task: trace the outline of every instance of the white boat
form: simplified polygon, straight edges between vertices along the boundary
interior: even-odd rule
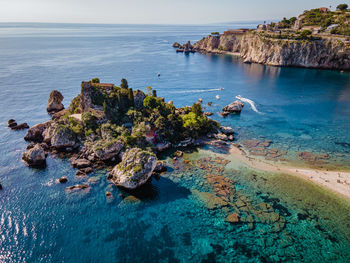
[[[216,99],[220,99],[220,96],[218,95],[216,95]]]

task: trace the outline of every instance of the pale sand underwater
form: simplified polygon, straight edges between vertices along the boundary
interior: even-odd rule
[[[350,171],[333,171],[313,169],[309,168],[293,167],[288,165],[282,164],[277,164],[267,160],[258,159],[250,156],[246,154],[246,152],[239,147],[232,145],[230,151],[231,156],[243,163],[254,169],[267,172],[284,173],[300,177],[304,179],[322,186],[350,200]]]

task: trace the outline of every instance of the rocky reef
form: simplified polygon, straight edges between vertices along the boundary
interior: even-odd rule
[[[32,126],[27,132],[24,139],[30,142],[22,158],[29,167],[44,167],[46,163],[46,156],[50,154],[65,157],[69,157],[72,167],[78,169],[76,176],[84,176],[89,173],[93,172],[93,168],[98,169],[106,167],[114,167],[108,176],[109,180],[118,186],[129,189],[135,189],[146,183],[151,177],[153,172],[163,172],[167,166],[162,162],[157,161],[157,154],[171,147],[184,147],[196,144],[201,137],[216,134],[222,134],[228,140],[227,136],[220,132],[218,123],[208,118],[203,112],[200,103],[194,103],[192,107],[177,108],[171,103],[165,103],[163,98],[157,97],[156,92],[149,87],[147,93],[129,88],[126,80],[122,79],[120,86],[107,83],[100,83],[99,78],[81,83],[81,93],[71,101],[69,108],[65,109],[62,104],[63,95],[58,91],[51,91],[47,110],[52,116],[52,120]],[[82,189],[76,187],[68,190]],[[64,179],[58,181],[66,183]]]

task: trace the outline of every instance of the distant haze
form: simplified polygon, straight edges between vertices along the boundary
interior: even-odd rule
[[[0,0],[0,22],[51,22],[74,23],[107,23],[130,24],[206,24],[235,21],[266,20],[274,20],[286,17],[296,16],[305,10],[322,6],[335,8],[339,4],[345,2],[317,0],[248,0],[244,1],[236,0],[176,0],[102,0]]]

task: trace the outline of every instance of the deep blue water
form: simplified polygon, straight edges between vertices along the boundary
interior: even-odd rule
[[[329,165],[350,166],[350,74],[333,71],[271,67],[253,64],[244,64],[236,57],[195,54],[177,54],[171,46],[173,42],[196,41],[214,31],[225,31],[225,26],[163,26],[20,24],[0,24],[0,179],[4,188],[0,192],[0,262],[225,262],[313,261],[346,262],[350,260],[349,203],[339,199],[319,188],[294,178],[256,173],[245,168],[229,167],[222,174],[234,182],[236,189],[235,200],[249,200],[253,208],[267,202],[287,222],[281,231],[273,231],[274,222],[255,222],[253,228],[247,224],[233,225],[224,221],[231,208],[209,210],[196,199],[192,189],[213,193],[213,188],[204,180],[207,172],[195,167],[179,168],[169,160],[170,171],[158,180],[153,180],[153,188],[147,191],[148,195],[141,198],[141,203],[131,204],[122,199],[129,195],[108,184],[104,171],[97,172],[88,178],[78,179],[66,161],[56,158],[48,158],[48,167],[43,170],[29,169],[20,160],[27,143],[23,139],[25,131],[14,132],[5,127],[9,118],[32,125],[50,119],[45,110],[49,91],[59,89],[65,97],[64,103],[67,107],[72,99],[80,92],[80,81],[98,77],[104,82],[119,83],[121,78],[126,77],[131,88],[145,90],[145,86],[151,86],[167,100],[173,100],[176,106],[190,105],[201,97],[205,103],[210,101],[214,104],[206,109],[215,113],[213,118],[236,129],[238,142],[254,138],[265,138],[273,141],[273,147],[286,150],[288,159],[297,159],[297,152],[329,153]],[[260,113],[255,113],[247,103],[241,115],[223,119],[216,113],[224,106],[234,100],[236,95],[254,100]],[[87,193],[66,194],[64,187],[89,180],[91,187]],[[212,149],[204,149],[185,156],[194,161],[207,155],[214,156]],[[57,185],[54,180],[65,174],[69,179],[68,185]],[[261,210],[251,208],[247,213],[257,219]],[[105,190],[112,190],[114,200],[106,202]]]

